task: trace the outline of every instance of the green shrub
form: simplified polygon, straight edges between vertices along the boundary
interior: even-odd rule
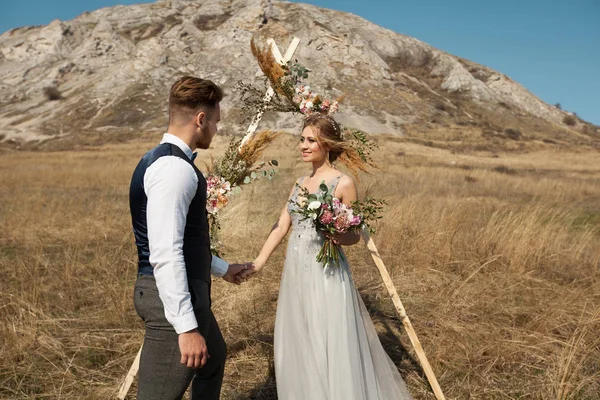
[[[62,95],[59,90],[56,87],[53,86],[44,88],[44,94],[49,101],[53,101],[62,99]]]
[[[572,115],[566,115],[563,119],[563,123],[569,126],[575,126],[576,124],[576,118]]]

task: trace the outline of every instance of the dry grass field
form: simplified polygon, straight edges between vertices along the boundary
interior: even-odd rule
[[[384,198],[390,203],[374,237],[440,383],[448,399],[600,399],[600,151],[549,146],[533,151],[459,153],[382,135],[378,159],[384,170],[361,179],[360,192]],[[139,157],[156,142],[146,140],[60,152],[6,152],[0,155],[0,399],[108,399],[115,394],[141,343],[143,331],[130,299],[136,274],[135,251],[128,209],[128,183]],[[284,253],[282,245],[259,277],[237,288],[219,279],[213,286],[214,310],[230,349],[222,399],[276,399],[272,363],[272,338],[279,281]],[[252,260],[283,205],[295,178],[308,171],[295,150],[296,137],[282,135],[266,155],[282,164],[274,181],[257,181],[232,200],[222,219],[226,258],[231,262]],[[384,346],[400,369],[416,399],[434,399],[371,258],[361,244],[348,250],[354,278],[377,326]],[[199,158],[224,150],[228,139],[217,137],[214,147]]]

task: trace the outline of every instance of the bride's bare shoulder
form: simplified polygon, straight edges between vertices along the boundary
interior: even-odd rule
[[[349,176],[345,174],[341,174],[341,176],[339,180],[338,187],[343,187],[341,188],[348,187],[352,187],[356,188],[356,185],[353,179]]]

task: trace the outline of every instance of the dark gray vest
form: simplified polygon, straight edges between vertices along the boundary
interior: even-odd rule
[[[176,156],[189,163],[194,169],[198,178],[198,186],[195,197],[192,199],[187,216],[183,244],[183,250],[190,292],[194,308],[210,305],[211,259],[209,228],[206,207],[206,181],[204,177],[194,164],[178,146],[168,143],[163,143],[151,150],[143,156],[133,173],[130,188],[130,209],[134,234],[138,253],[138,274],[153,275],[153,269],[149,262],[150,254],[147,232],[147,220],[146,216],[147,198],[144,188],[144,176],[148,167],[161,157],[166,156]]]

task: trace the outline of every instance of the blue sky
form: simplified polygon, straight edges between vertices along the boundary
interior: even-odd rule
[[[560,103],[564,109],[576,112],[585,119],[600,126],[600,0],[573,0],[569,2],[562,0],[502,0],[428,0],[416,1],[384,0],[305,0],[303,2],[334,9],[351,12],[388,29],[416,38],[445,51],[471,60],[502,72],[521,84],[548,103]],[[144,1],[110,0],[0,0],[0,33],[17,26],[46,24],[54,19],[69,20],[83,12],[114,5],[140,3]]]

